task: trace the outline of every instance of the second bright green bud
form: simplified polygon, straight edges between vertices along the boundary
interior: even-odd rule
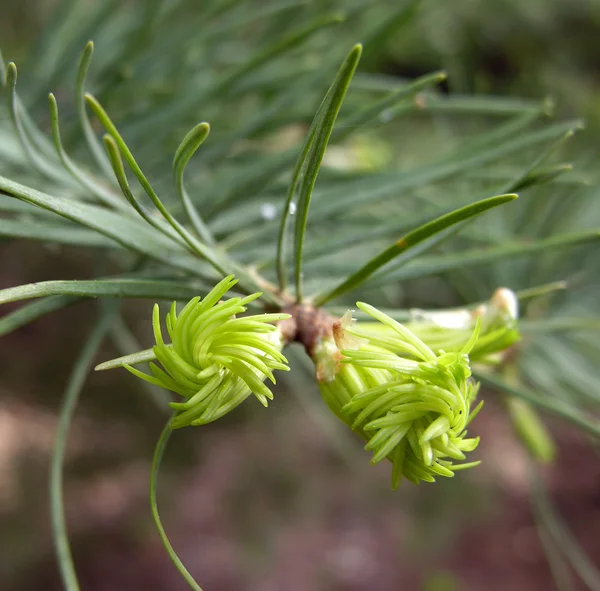
[[[360,309],[387,329],[383,331],[362,328],[360,322],[353,326],[351,317],[347,315],[334,324],[332,338],[324,338],[316,348],[313,357],[316,365],[319,387],[324,400],[336,415],[367,441],[365,449],[373,453],[372,464],[387,458],[392,462],[392,486],[396,489],[403,477],[415,483],[422,481],[433,482],[437,476],[452,477],[456,471],[474,466],[480,462],[465,462],[466,455],[477,447],[480,438],[467,438],[467,426],[480,409],[481,403],[472,411],[472,405],[479,386],[472,380],[468,354],[477,340],[479,325],[460,350],[436,353],[410,330],[369,304],[357,303]]]

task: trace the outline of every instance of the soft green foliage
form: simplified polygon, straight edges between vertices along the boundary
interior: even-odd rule
[[[281,228],[279,233],[277,258],[278,276],[281,289],[286,288],[286,278],[283,248],[285,244],[286,223],[292,208],[297,209],[297,213],[294,236],[295,274],[297,301],[303,301],[303,276],[302,271],[304,240],[311,197],[319,170],[340,109],[362,53],[362,45],[356,45],[343,63],[334,82],[322,102],[309,129],[305,143],[296,165],[282,214]]]
[[[442,235],[455,225],[465,221],[487,210],[515,199],[517,195],[501,195],[479,201],[444,215],[413,230],[398,240],[393,244],[368,262],[361,268],[350,276],[341,284],[328,293],[319,295],[315,299],[315,305],[322,305],[346,292],[355,288],[366,281],[378,270],[395,258],[428,239],[437,235]],[[403,259],[406,263],[407,256]]]
[[[270,394],[262,380],[285,363],[278,346],[263,339],[256,350],[255,334],[277,334],[273,323],[295,302],[317,303],[339,317],[359,295],[407,326],[403,343],[420,341],[427,348],[412,350],[405,362],[429,380],[438,369],[445,377],[441,387],[464,407],[462,417],[419,407],[418,431],[406,430],[407,460],[393,455],[394,484],[403,474],[414,481],[458,467],[449,461],[476,445],[462,436],[474,390],[462,351],[481,315],[479,337],[468,345],[475,375],[486,387],[562,417],[595,436],[600,435],[598,381],[598,256],[600,208],[594,179],[573,169],[562,160],[565,142],[583,125],[580,120],[549,122],[549,101],[445,94],[435,88],[446,76],[440,71],[408,80],[370,72],[358,59],[374,64],[420,35],[420,28],[456,8],[425,5],[417,21],[418,2],[260,2],[214,1],[133,2],[65,0],[21,71],[0,57],[3,104],[0,119],[0,237],[79,247],[95,253],[103,265],[95,280],[47,281],[0,290],[0,303],[40,298],[0,318],[0,334],[7,334],[42,316],[86,298],[137,298],[187,302],[178,315],[174,306],[166,317],[171,346],[162,341],[158,308],[154,317],[156,349],[125,356],[131,364],[160,359],[149,379],[187,398],[172,404],[178,413],[169,427],[213,421],[253,392],[264,403]],[[219,309],[239,314],[248,304],[266,314],[217,321],[215,339],[241,328],[242,340],[191,353],[182,335],[192,314],[201,324]],[[404,373],[396,349],[383,370],[363,365],[376,362],[346,350],[342,371],[393,372],[399,386],[425,396],[422,385]],[[519,329],[488,311],[473,315],[500,285],[516,290],[521,309]],[[361,427],[378,461],[400,447],[400,427],[389,427],[379,415]],[[215,283],[234,273],[239,280],[233,298],[222,305],[202,307]],[[443,34],[435,46],[452,73],[460,74],[453,40],[439,26],[429,28]],[[205,387],[229,371],[240,388],[224,389],[227,401]],[[358,413],[372,399],[348,396],[334,411]],[[440,322],[440,307],[461,306],[448,312],[466,320],[452,329]],[[371,341],[399,338],[386,319],[391,334],[364,324]],[[86,367],[100,333],[96,329],[79,367]],[[167,434],[156,450],[154,480]],[[126,327],[124,315],[117,309],[114,325]],[[54,474],[54,511],[61,504]],[[295,291],[287,291],[287,277],[293,273]],[[69,557],[62,554],[63,573],[69,571]],[[68,402],[81,384],[69,388]],[[510,347],[510,365],[501,353]],[[468,89],[463,79],[452,83]]]

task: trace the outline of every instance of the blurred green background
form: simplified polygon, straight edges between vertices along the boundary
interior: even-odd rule
[[[282,377],[268,412],[251,402],[211,427],[178,431],[168,449],[161,482],[160,502],[165,526],[184,563],[207,591],[245,590],[268,591],[421,589],[427,591],[554,589],[556,585],[540,539],[529,495],[531,466],[497,400],[490,398],[474,429],[484,436],[478,455],[483,461],[481,468],[431,486],[402,486],[398,492],[389,491],[387,466],[370,467],[360,443],[322,412],[317,389],[306,373]],[[568,149],[593,171],[600,137],[600,2],[593,0],[464,0],[453,2],[416,2],[414,20],[397,34],[382,35],[380,43],[366,44],[361,70],[409,79],[442,68],[449,74],[444,91],[460,94],[488,94],[553,100],[557,117],[584,117],[588,127]],[[146,497],[151,452],[165,419],[135,379],[117,372],[90,377],[71,433],[65,493],[73,550],[83,589],[93,591],[123,589],[174,590],[187,588],[169,561],[153,529]],[[85,302],[46,317],[0,340],[1,373],[0,394],[0,590],[61,589],[50,535],[47,488],[48,460],[56,426],[56,412],[68,373],[90,325],[93,302]],[[593,561],[600,562],[600,461],[583,436],[567,425],[549,421],[560,450],[557,462],[543,474],[557,507]],[[92,277],[93,257],[80,249],[12,241],[0,242],[0,288],[47,279]],[[6,58],[24,61],[62,5],[58,2],[0,0],[0,42]],[[357,19],[386,20],[396,3],[375,1],[364,16],[358,11],[340,36],[346,46],[361,39]],[[417,121],[410,127],[410,150],[427,149],[428,126]],[[143,336],[149,303],[128,304],[131,319]],[[301,350],[289,354],[293,365],[309,363]],[[105,344],[101,359],[120,354]],[[415,287],[418,297],[436,284]]]

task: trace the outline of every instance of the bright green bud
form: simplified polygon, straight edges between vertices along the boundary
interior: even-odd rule
[[[468,341],[460,350],[435,352],[409,329],[368,304],[358,303],[358,307],[381,325],[374,330],[371,322],[352,324],[351,316],[346,315],[333,325],[333,337],[324,339],[316,346],[313,357],[317,367],[317,377],[323,398],[337,416],[368,441],[365,449],[373,452],[372,464],[387,458],[392,462],[392,487],[397,488],[403,476],[415,483],[423,481],[433,482],[436,476],[452,477],[455,471],[474,466],[480,462],[456,463],[477,447],[480,438],[466,438],[466,427],[482,406],[470,411],[479,386],[472,381],[468,353],[477,341],[479,330],[478,322]]]
[[[278,313],[236,317],[246,311],[246,306],[262,294],[256,293],[242,298],[238,297],[219,301],[237,282],[231,275],[217,284],[203,299],[195,296],[178,314],[175,301],[166,317],[166,327],[171,343],[164,343],[158,304],[154,307],[152,322],[156,344],[141,361],[157,360],[160,364],[149,362],[151,375],[139,371],[122,358],[120,365],[141,379],[181,395],[186,401],[169,403],[178,412],[171,423],[173,428],[209,423],[221,417],[236,407],[252,393],[265,407],[273,396],[264,379],[275,383],[274,370],[288,371],[287,360],[282,354],[283,340],[277,326],[271,323],[289,318],[288,314]]]

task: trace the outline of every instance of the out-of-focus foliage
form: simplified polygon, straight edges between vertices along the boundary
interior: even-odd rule
[[[387,46],[389,54],[397,58],[400,64],[416,64],[425,69],[442,64],[449,74],[451,88],[459,92],[501,94],[509,93],[524,96],[553,96],[560,113],[584,116],[595,130],[598,125],[598,58],[600,46],[597,33],[600,22],[600,4],[595,0],[560,0],[521,2],[514,0],[485,1],[469,0],[454,5],[426,0],[422,5],[421,17],[405,36],[395,38]]]

